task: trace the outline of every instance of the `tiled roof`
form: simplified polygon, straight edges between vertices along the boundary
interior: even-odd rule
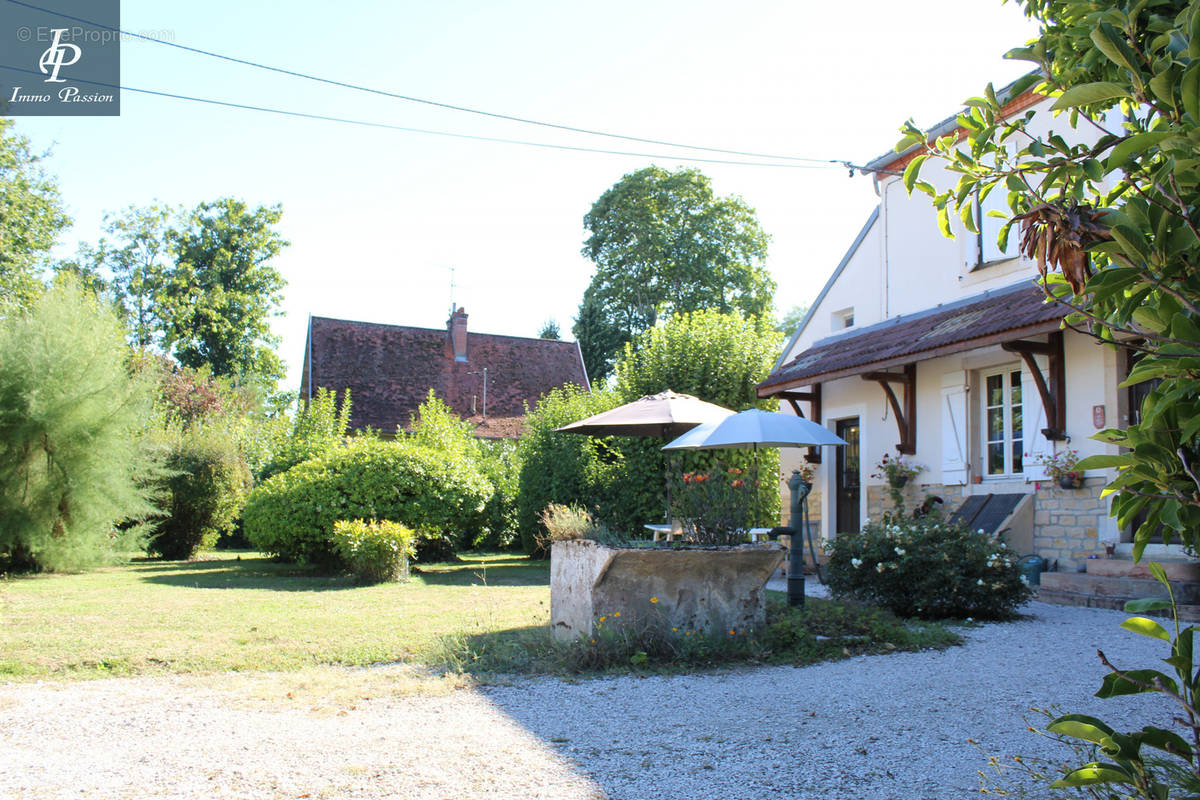
[[[588,385],[578,345],[568,342],[467,332],[467,361],[457,361],[447,329],[430,329],[312,317],[301,385],[302,398],[313,392],[322,387],[340,392],[350,389],[352,400],[351,427],[361,429],[369,426],[387,434],[407,425],[431,388],[459,415],[476,423],[477,435],[487,438],[513,438],[520,435],[526,402],[532,408],[545,392],[565,384]],[[488,368],[487,419],[483,420],[483,368]]]
[[[1046,302],[1041,290],[1027,282],[909,315],[897,317],[853,333],[840,334],[821,340],[777,369],[759,385],[759,395],[766,396],[778,389],[892,367],[1058,329],[1060,321],[1069,311],[1064,305]]]

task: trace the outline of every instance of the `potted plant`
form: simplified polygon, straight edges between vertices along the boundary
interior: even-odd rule
[[[876,467],[876,472],[871,475],[875,478],[886,480],[889,486],[895,489],[903,488],[911,478],[923,471],[925,467],[907,460],[902,455],[891,459],[886,452]]]
[[[1082,487],[1083,477],[1083,471],[1077,468],[1079,460],[1078,452],[1072,448],[1041,457],[1042,464],[1048,475],[1064,489],[1076,489]]]

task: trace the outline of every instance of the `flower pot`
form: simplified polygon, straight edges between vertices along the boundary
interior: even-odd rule
[[[589,540],[553,542],[551,554],[551,634],[561,642],[592,634],[594,623],[606,616],[605,626],[646,621],[685,631],[716,633],[729,630],[746,631],[755,629],[765,622],[765,583],[783,560],[783,550],[777,544],[720,548],[649,549],[610,548]]]
[[[906,475],[901,475],[889,479],[889,484],[892,488],[899,489],[905,487],[910,477]]]
[[[1064,489],[1077,489],[1081,487],[1082,483],[1080,477],[1072,473],[1072,474],[1063,475],[1058,478],[1059,486]]]

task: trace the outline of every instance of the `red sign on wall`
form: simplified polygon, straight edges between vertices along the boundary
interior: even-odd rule
[[[1093,408],[1093,424],[1095,428],[1100,429],[1106,426],[1106,407],[1103,405],[1095,405]]]

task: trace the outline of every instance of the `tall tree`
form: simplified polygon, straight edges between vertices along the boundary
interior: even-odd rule
[[[625,176],[598,199],[583,221],[590,234],[582,251],[597,267],[574,331],[585,352],[594,351],[597,362],[588,366],[599,379],[606,374],[621,345],[653,325],[660,315],[709,309],[725,313],[737,311],[748,316],[765,316],[771,307],[775,286],[765,267],[768,238],[758,224],[754,210],[738,197],[716,197],[707,177],[694,168],[673,172],[650,166]],[[590,337],[597,337],[604,342],[600,347]]]
[[[42,157],[32,151],[26,138],[13,132],[11,120],[0,118],[0,303],[28,304],[42,287],[39,273],[58,234],[71,223],[63,210],[56,181],[41,168]]]
[[[59,272],[71,272],[82,282],[111,298],[129,328],[131,344],[141,349],[159,346],[165,337],[169,321],[165,292],[175,268],[175,255],[177,210],[157,205],[142,207],[131,206],[117,214],[105,214],[104,230],[108,238],[102,238],[95,246],[83,245],[76,259],[58,266]]]
[[[957,212],[970,232],[979,230],[975,197],[1006,190],[1011,217],[1000,233],[1002,248],[1013,226],[1020,223],[1022,252],[1038,261],[1047,295],[1073,309],[1065,323],[1112,346],[1133,350],[1142,355],[1124,385],[1155,379],[1162,381],[1143,401],[1138,424],[1099,432],[1096,438],[1123,446],[1123,454],[1086,458],[1082,468],[1114,467],[1119,471],[1107,490],[1117,493],[1110,509],[1123,527],[1145,514],[1134,538],[1137,556],[1160,527],[1178,533],[1189,547],[1200,547],[1200,268],[1200,166],[1196,142],[1200,140],[1200,3],[1177,0],[1020,0],[1027,15],[1041,23],[1040,37],[1007,55],[1037,64],[1038,71],[1013,85],[1011,97],[1029,89],[1055,99],[1052,108],[1059,113],[1048,132],[1030,125],[1032,114],[1004,115],[1003,101],[990,86],[959,118],[966,142],[951,134],[932,142],[909,122],[900,149],[916,144],[926,148],[905,168],[904,184],[931,196],[947,233],[950,213]],[[932,157],[959,176],[956,186],[943,192],[919,178],[922,164]]]
[[[277,314],[285,281],[271,260],[288,244],[274,228],[283,213],[278,205],[250,210],[242,200],[224,198],[197,206],[176,234],[176,266],[165,287],[166,341],[182,365],[196,367],[207,363],[215,376],[275,383],[283,374],[282,363],[274,351],[279,339],[270,332],[269,319]]]

